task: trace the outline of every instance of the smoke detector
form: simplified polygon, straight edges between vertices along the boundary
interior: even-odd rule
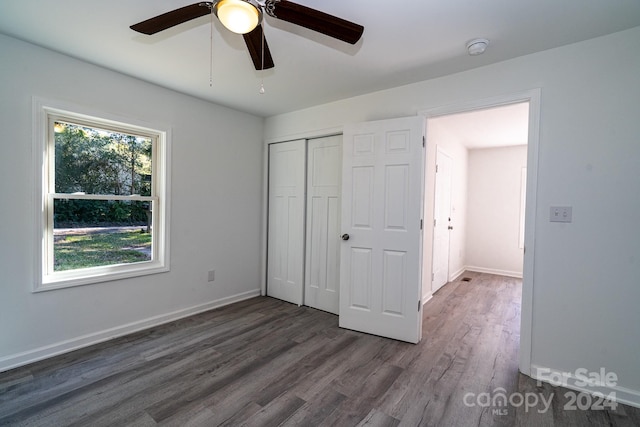
[[[466,47],[469,55],[474,56],[484,53],[489,43],[489,39],[477,38],[467,42]]]

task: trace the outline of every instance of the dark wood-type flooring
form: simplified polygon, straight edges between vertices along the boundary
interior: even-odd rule
[[[640,426],[640,410],[619,404],[617,410],[564,410],[567,390],[541,384],[517,372],[520,312],[521,280],[468,272],[471,282],[455,281],[443,287],[424,308],[423,340],[417,346],[338,328],[335,315],[262,296],[0,374],[0,425],[59,426],[145,426],[286,425],[367,426],[424,425],[461,426],[493,425],[568,426],[605,425]],[[517,392],[553,397],[550,409],[541,413],[542,405],[526,410],[524,406],[490,407],[486,405],[465,405],[481,393],[494,393],[501,387],[506,395]]]

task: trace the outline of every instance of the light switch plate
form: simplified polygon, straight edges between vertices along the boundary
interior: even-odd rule
[[[550,209],[550,222],[557,222],[568,223],[572,222],[572,206],[552,206]]]

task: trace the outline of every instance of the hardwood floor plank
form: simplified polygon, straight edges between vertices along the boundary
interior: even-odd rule
[[[303,406],[291,417],[284,422],[281,426],[314,426],[319,425],[328,418],[332,414],[339,409],[342,404],[347,397],[330,388],[320,395],[316,395],[314,399],[309,401]]]
[[[178,421],[188,414],[184,412],[193,406],[210,407],[214,413],[209,419],[209,425],[216,425],[229,422],[228,420],[234,418],[236,412],[241,410],[247,401],[255,402],[264,398],[263,391],[269,389],[270,385],[275,383],[290,370],[296,371],[295,366],[301,364],[312,354],[319,351],[330,343],[328,339],[311,341],[305,344],[298,344],[285,354],[271,360],[267,360],[263,363],[255,363],[256,369],[247,373],[246,377],[239,377],[233,382],[223,387],[218,388],[203,398],[186,404],[178,411],[165,421]],[[264,406],[287,389],[280,387],[278,394],[271,394],[268,401],[263,401]],[[340,347],[340,342],[334,344]]]
[[[517,369],[510,369],[500,364],[503,346],[504,331],[518,330],[519,325],[508,319],[513,319],[510,315],[511,310],[508,303],[513,296],[508,294],[507,290],[499,285],[503,282],[499,280],[492,280],[486,284],[487,289],[483,293],[484,297],[477,301],[477,305],[473,306],[466,320],[469,324],[480,325],[480,334],[467,362],[465,371],[460,378],[450,398],[452,405],[448,405],[441,419],[445,423],[453,425],[512,425],[515,419],[515,411],[509,411],[494,415],[492,411],[476,406],[471,408],[459,404],[464,402],[464,398],[469,392],[477,396],[482,393],[488,393],[492,395],[503,390],[514,390],[517,383]],[[509,367],[514,367],[513,363],[509,363]],[[487,383],[486,378],[492,379]],[[514,362],[513,358],[508,362]]]
[[[215,426],[219,425],[352,426],[417,426],[422,425],[455,426],[477,425],[484,426],[640,426],[640,409],[622,405],[613,410],[568,410],[569,390],[534,381],[518,372],[518,359],[521,280],[468,271],[471,282],[454,281],[441,288],[423,308],[423,339],[417,346],[338,328],[335,315],[261,296],[146,330],[0,374],[0,425],[21,426]],[[506,395],[530,393],[551,402],[548,412],[522,406],[495,407],[464,399],[484,393],[493,396],[502,389]]]
[[[515,408],[516,415],[515,426],[520,427],[534,427],[538,426],[543,427],[552,427],[556,426],[552,411],[540,411],[536,409],[530,410],[523,406]],[[519,375],[519,380],[518,391],[523,394],[530,393],[534,393],[537,395],[543,392],[543,388],[536,387],[536,381],[523,375]],[[542,394],[548,396],[547,392]]]
[[[378,367],[385,367],[398,349],[398,342],[377,337],[372,336],[362,341],[369,341],[363,345],[369,345],[370,350],[366,354],[353,361],[347,370],[345,370],[331,382],[330,386],[340,392],[348,396],[352,396],[359,393],[364,383]],[[401,372],[401,368],[397,367]]]
[[[317,369],[316,365],[308,363],[308,357],[310,353],[316,352],[330,344],[330,341],[317,341],[294,347],[294,351],[288,352],[283,360],[275,359],[262,365],[247,378],[239,379],[227,387],[219,388],[204,399],[192,403],[207,407],[215,408],[214,414],[207,419],[206,425],[216,425],[229,423],[234,418],[237,411],[242,411],[244,403],[249,400],[264,399],[263,393],[268,389],[275,390],[269,386],[274,383],[280,383],[277,388],[282,391],[284,383],[279,382],[279,378],[286,375],[287,370],[300,371],[294,367],[299,364],[303,364],[310,369]],[[190,408],[193,404],[185,404],[181,411],[162,421],[163,423],[168,422],[174,425],[180,425],[180,421],[190,414],[184,412],[186,408]],[[354,340],[354,336],[344,336],[341,341],[340,339],[329,347],[329,351],[336,351],[340,349],[347,352],[349,342]]]
[[[71,356],[61,355],[62,365],[54,370],[36,369],[34,380],[29,383],[25,383],[23,388],[14,388],[9,392],[3,393],[1,400],[12,400],[14,404],[19,404],[21,397],[27,396],[38,404],[49,399],[49,396],[58,396],[74,390],[80,385],[94,381],[96,382],[120,372],[125,372],[145,363],[140,357],[140,353],[144,354],[154,346],[162,347],[165,342],[173,343],[175,333],[169,332],[161,339],[151,339],[155,332],[152,328],[149,333],[141,336],[136,346],[129,345],[129,340],[117,340],[112,347],[106,347],[103,352],[89,349],[88,355],[84,359],[76,360]],[[226,328],[232,332],[245,321],[231,318]],[[182,343],[177,341],[173,346],[184,351],[193,351],[193,348],[182,348]],[[191,336],[192,332],[188,327],[181,331],[183,336]],[[213,328],[216,332],[212,336],[217,336],[224,333],[224,329]],[[207,339],[209,334],[205,334],[202,338]],[[35,390],[35,393],[26,393],[30,390]],[[113,351],[114,347],[121,351]],[[105,346],[95,346],[100,349]],[[97,352],[93,358],[93,351]],[[46,388],[41,384],[47,384]],[[216,326],[220,326],[219,321]],[[78,373],[82,373],[81,377]]]
[[[297,384],[292,385],[292,389],[303,399],[311,401],[321,394],[328,388],[333,388],[333,384],[341,378],[368,361],[375,355],[380,346],[380,338],[367,335],[355,334],[349,331],[349,336],[355,339],[354,345],[349,347],[347,351],[343,351],[335,354],[324,364],[311,372]],[[346,389],[340,389],[345,393]]]
[[[429,377],[424,385],[424,397],[420,399],[418,405],[411,405],[402,419],[403,423],[407,420],[414,425],[433,425],[438,423],[450,406],[460,407],[460,402],[455,402],[450,399],[464,371],[471,353],[480,335],[481,330],[478,326],[466,325],[460,329],[437,362]]]
[[[347,337],[335,343],[324,346],[306,357],[298,363],[290,365],[280,376],[260,391],[259,396],[256,402],[263,406],[267,405],[273,399],[281,394],[290,388],[292,384],[302,380],[316,368],[324,363],[335,354],[340,352],[351,346],[356,341],[356,337]]]
[[[114,411],[108,405],[117,406],[117,412],[125,412],[127,397],[138,394],[150,380],[162,379],[171,384],[179,373],[190,369],[195,365],[215,358],[215,350],[210,350],[210,353],[202,353],[194,355],[184,355],[184,357],[159,360],[154,364],[150,364],[141,368],[120,372],[110,377],[89,383],[84,386],[50,398],[39,403],[32,403],[7,417],[0,418],[0,425],[6,421],[10,424],[22,421],[35,425],[49,425],[52,419],[59,425],[70,425],[76,422],[83,424],[87,419],[96,424],[102,415],[109,419]],[[126,413],[134,413],[139,411],[140,407],[134,407]]]
[[[111,426],[144,427],[153,427],[158,425],[149,414],[144,411],[128,414],[124,414],[117,412],[111,413],[108,419],[101,424],[97,423],[92,423],[90,427]],[[76,427],[87,426],[87,424],[81,423],[75,423],[70,425]]]
[[[363,381],[354,378],[354,382],[358,383],[361,390],[366,390],[366,392],[355,393],[347,398],[340,406],[340,410],[332,413],[328,418],[323,421],[321,425],[334,426],[351,426],[356,425],[366,418],[371,409],[377,406],[378,402],[400,375],[403,370],[395,365],[384,364],[373,372]]]
[[[208,426],[218,425],[224,427],[232,427],[244,424],[246,422],[253,416],[263,408],[255,402],[251,402],[234,413],[231,417],[227,418],[223,421],[219,422],[215,421],[218,417],[213,416],[209,418],[201,425]],[[173,424],[177,427],[179,424]]]
[[[219,363],[228,363],[228,360],[221,362],[216,360],[216,355],[220,355],[213,346],[219,343],[224,343],[228,338],[224,336],[217,336],[214,340],[202,342],[196,346],[184,347],[177,346],[175,353],[160,359],[157,363],[145,363],[143,370],[136,366],[118,367],[110,377],[103,380],[86,384],[81,397],[88,401],[85,405],[97,405],[94,410],[97,414],[111,411],[108,402],[122,410],[120,403],[123,397],[130,393],[133,398],[137,393],[138,387],[150,380],[160,384],[159,393],[166,394],[171,390],[175,390],[184,379],[184,372],[192,371],[194,365],[198,367],[197,373],[208,363],[214,362]],[[75,401],[71,398],[72,394],[61,396],[73,407]],[[277,325],[279,320],[285,321],[282,314],[278,313],[273,316]],[[151,390],[147,389],[145,394],[136,396],[138,400],[143,396],[148,399]],[[115,386],[119,389],[118,393],[109,393]],[[233,328],[228,330],[227,335],[235,334]],[[135,379],[140,377],[140,381],[132,381],[131,375]],[[161,375],[161,382],[154,376]],[[91,399],[92,392],[98,399]],[[248,328],[252,333],[256,328]],[[242,353],[234,355],[241,358]],[[264,337],[265,342],[272,341]],[[237,345],[243,345],[239,341]],[[105,397],[110,395],[111,399]],[[184,387],[189,387],[189,383]],[[167,384],[172,387],[164,386]],[[158,344],[162,343],[161,339]],[[93,422],[97,422],[94,418]]]
[[[363,426],[372,427],[394,427],[398,425],[400,421],[392,417],[377,410],[372,409],[368,415],[356,427],[365,427]]]
[[[284,422],[294,414],[299,408],[303,406],[306,402],[293,393],[287,392],[273,400],[266,406],[240,425],[246,427],[277,426]]]
[[[5,375],[1,377],[0,384],[0,391],[3,395],[13,389],[16,389],[16,386],[30,382],[34,379],[33,375],[29,369],[19,368],[14,370],[10,371]],[[0,401],[7,399],[0,399]]]
[[[295,342],[287,341],[272,345],[270,351],[265,351],[256,358],[247,358],[239,362],[231,363],[225,366],[213,366],[202,373],[190,376],[184,387],[180,387],[170,395],[148,407],[147,410],[156,421],[161,421],[189,408],[193,403],[206,398],[218,390],[236,381],[240,381],[277,356],[285,354],[296,346]]]

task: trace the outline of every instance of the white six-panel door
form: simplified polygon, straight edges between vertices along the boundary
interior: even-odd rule
[[[306,140],[300,140],[269,145],[269,202],[268,240],[267,295],[300,305],[303,303],[304,240],[305,188],[305,166],[306,154],[305,150]]]
[[[421,337],[421,231],[423,179],[423,149],[424,119],[419,117],[363,123],[345,126],[343,144],[342,215],[341,227],[344,238],[341,248],[339,325],[343,327],[409,342],[417,343]]]
[[[342,161],[342,136],[333,136],[309,140],[307,148],[307,206],[305,285],[304,305],[337,314],[339,309],[339,296],[340,206],[341,177]]]

